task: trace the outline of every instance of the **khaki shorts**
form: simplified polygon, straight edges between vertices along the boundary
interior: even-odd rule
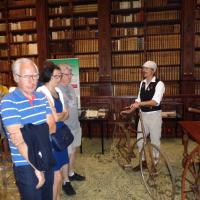
[[[74,139],[72,143],[68,148],[68,152],[69,154],[72,153],[72,148],[79,147],[81,145],[82,131],[81,126],[80,128],[73,130],[71,130],[72,133],[74,137]]]

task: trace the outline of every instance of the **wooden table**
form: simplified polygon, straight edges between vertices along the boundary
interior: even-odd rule
[[[81,126],[85,126],[83,125],[86,124],[88,128],[89,138],[92,138],[91,129],[91,125],[95,123],[99,125],[100,125],[101,137],[101,144],[102,154],[104,154],[104,130],[106,133],[107,136],[108,126],[107,128],[108,122],[108,115],[109,111],[106,111],[104,117],[99,117],[87,118],[84,116],[79,117],[79,120],[81,124]],[[106,126],[106,130],[105,130],[104,129],[104,125]],[[82,144],[81,146],[81,153],[82,151]]]
[[[183,161],[183,167],[184,165],[184,164],[188,155],[188,141],[190,136],[193,140],[195,140],[200,146],[200,121],[182,121],[178,122],[181,127],[183,131],[183,139],[182,141],[184,146]]]

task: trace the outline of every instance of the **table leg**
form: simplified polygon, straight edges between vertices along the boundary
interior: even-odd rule
[[[104,129],[103,131],[104,127],[103,129],[104,122],[102,120],[101,125],[101,138],[102,150],[102,154],[104,154]]]

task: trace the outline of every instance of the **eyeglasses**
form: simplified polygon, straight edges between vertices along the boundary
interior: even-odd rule
[[[17,76],[24,79],[25,80],[29,80],[33,79],[34,80],[38,80],[39,78],[39,74],[31,75],[22,75],[16,74]]]
[[[62,75],[52,75],[53,78],[57,79],[61,79],[62,77]]]
[[[72,73],[66,74],[68,73],[62,73],[62,75],[69,76],[73,76],[73,74]]]

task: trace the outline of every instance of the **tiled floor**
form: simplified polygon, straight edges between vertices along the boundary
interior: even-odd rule
[[[69,197],[61,192],[61,200],[69,199],[78,200],[145,200],[151,200],[143,185],[140,173],[130,171],[123,170],[112,157],[110,151],[111,139],[105,139],[105,155],[101,155],[101,146],[100,139],[94,139],[96,138],[88,139],[83,138],[83,154],[77,154],[77,171],[82,174],[86,176],[86,181],[80,182],[72,182],[72,184],[75,189],[77,193],[74,197]],[[167,155],[169,159],[176,176],[176,200],[180,200],[180,190],[182,167],[182,159],[183,147],[180,139],[162,139],[162,149]],[[0,168],[1,177],[0,184],[0,200],[19,200],[19,195],[15,186],[13,177],[12,176],[12,171],[5,171]],[[2,177],[4,177],[8,186],[6,191],[6,185],[2,186]],[[192,141],[191,149],[195,145]]]

